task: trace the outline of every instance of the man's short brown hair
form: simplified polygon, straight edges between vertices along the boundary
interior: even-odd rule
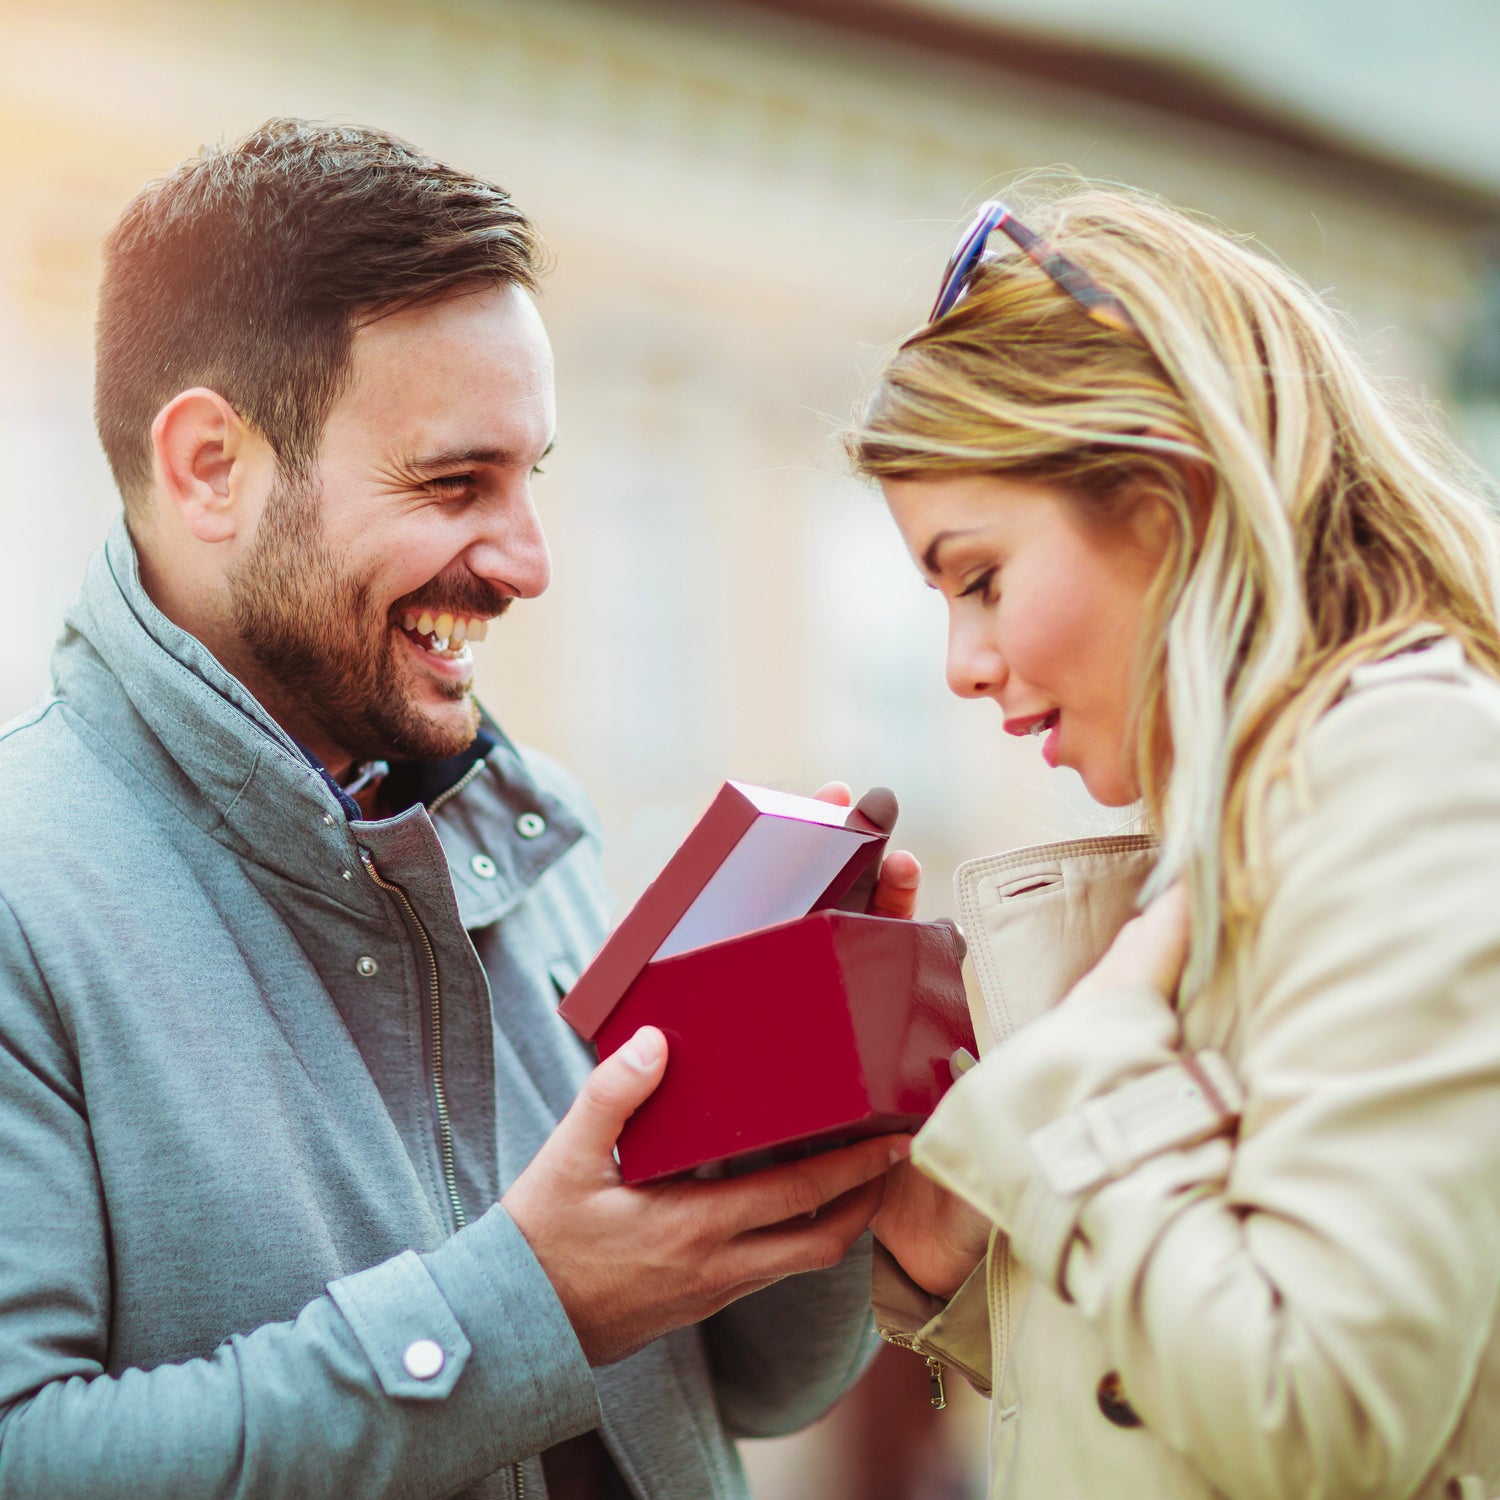
[[[199,385],[215,390],[273,445],[284,472],[303,473],[317,452],[325,421],[347,375],[353,333],[362,317],[431,300],[468,284],[511,283],[535,291],[541,271],[539,238],[504,190],[454,170],[389,134],[366,128],[275,117],[232,146],[207,149],[144,189],[128,206],[106,240],[97,327],[95,417],[101,441],[127,507],[134,508],[149,489],[152,473],[150,426],[158,410],[178,392]]]

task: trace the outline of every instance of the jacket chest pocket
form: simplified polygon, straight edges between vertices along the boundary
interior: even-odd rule
[[[1155,862],[1157,849],[1153,839],[1133,835],[1079,840],[991,856],[961,865],[955,876],[955,896],[984,1007],[974,1018],[982,1049],[1005,1038],[1053,1004],[1097,961],[1134,909],[1136,897]]]

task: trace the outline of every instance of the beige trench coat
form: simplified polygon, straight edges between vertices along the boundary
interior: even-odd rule
[[[979,860],[960,871],[957,888],[983,1002],[980,1062],[956,1084],[916,1141],[915,1161],[998,1224],[987,1260],[946,1307],[914,1286],[881,1252],[873,1296],[881,1330],[992,1391],[990,1495],[1026,1500],[1365,1500],[1487,1500],[1500,1491],[1500,685],[1468,668],[1455,641],[1368,666],[1310,735],[1301,787],[1282,786],[1272,806],[1269,899],[1253,941],[1177,1013],[1149,987],[1067,996],[1129,914],[1154,854],[1144,838],[1093,839]]]

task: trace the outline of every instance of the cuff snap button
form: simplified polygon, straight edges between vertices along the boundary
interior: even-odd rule
[[[402,1356],[402,1364],[408,1375],[417,1380],[430,1380],[440,1373],[446,1362],[445,1352],[440,1344],[430,1339],[417,1339],[408,1345]]]

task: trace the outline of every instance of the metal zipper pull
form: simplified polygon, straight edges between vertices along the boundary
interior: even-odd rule
[[[938,1359],[929,1356],[926,1360],[930,1383],[930,1404],[934,1409],[941,1410],[947,1406],[943,1376],[944,1366]]]

